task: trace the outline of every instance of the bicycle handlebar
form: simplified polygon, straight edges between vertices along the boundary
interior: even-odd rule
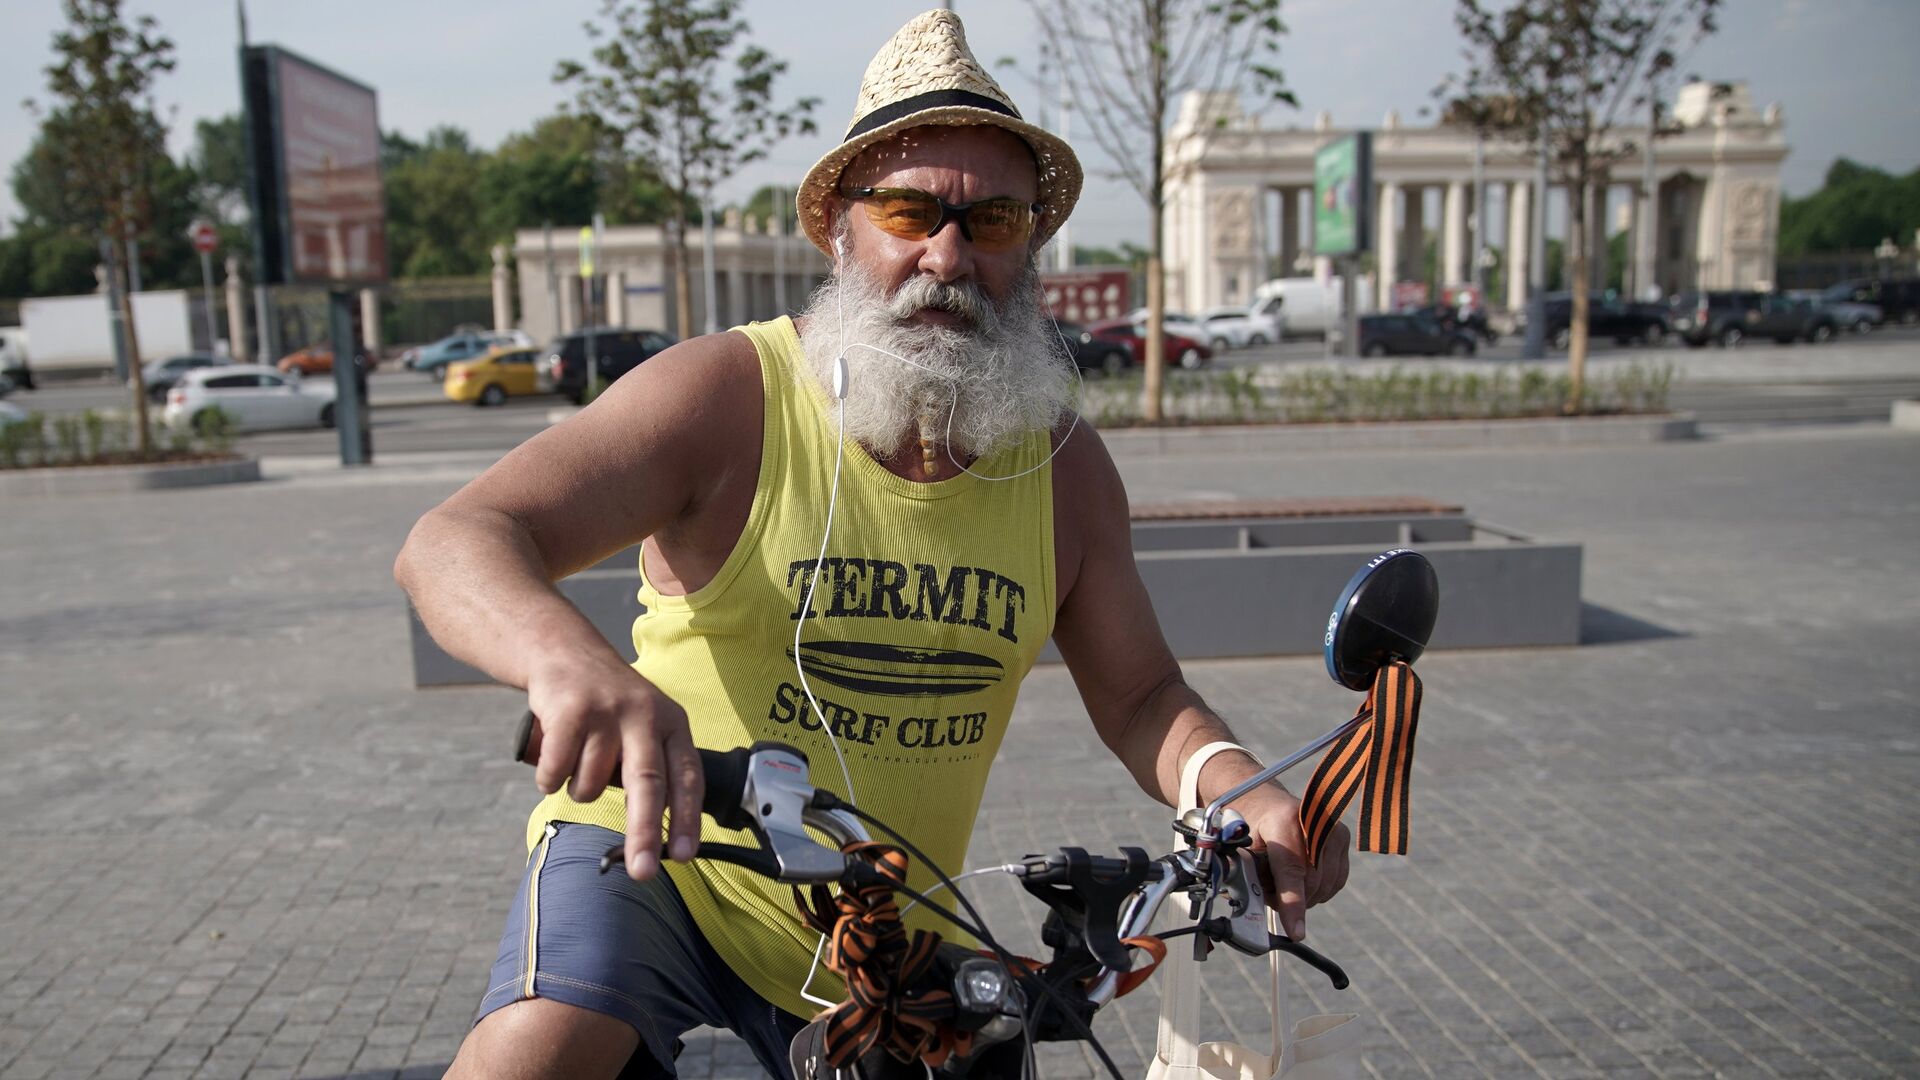
[[[739,747],[726,751],[697,749],[705,782],[702,810],[725,828],[746,829],[752,825],[752,818],[740,800],[746,786],[751,755],[763,745],[779,745],[768,743],[749,748]],[[516,738],[514,760],[530,765],[537,765],[542,741],[542,732],[536,715],[530,710],[523,715]],[[616,759],[607,784],[609,788],[623,788],[622,760]]]
[[[1050,856],[1030,856],[1009,868],[1035,896],[1046,902],[1063,922],[1064,938],[1048,937],[1059,959],[1068,952],[1083,956],[1091,980],[1081,999],[1086,1018],[1111,999],[1130,963],[1123,940],[1148,933],[1155,914],[1175,890],[1228,899],[1232,913],[1195,924],[1203,956],[1206,941],[1220,942],[1250,956],[1284,950],[1327,975],[1335,989],[1346,989],[1349,979],[1337,964],[1307,946],[1267,930],[1265,905],[1251,853],[1230,842],[1215,852],[1194,847],[1150,860],[1140,849],[1124,849],[1120,860],[1067,847]],[[698,750],[705,781],[701,810],[723,827],[751,833],[759,848],[702,841],[695,857],[732,863],[784,883],[850,883],[865,865],[817,842],[804,830],[815,827],[840,846],[869,839],[863,826],[831,792],[811,786],[806,755],[785,744],[765,741],[725,751]],[[537,764],[541,735],[538,719],[529,711],[522,719],[514,753],[516,760]],[[603,872],[624,858],[624,846],[615,844],[601,859]],[[621,786],[620,763],[616,762],[608,787]],[[1029,1040],[1044,1033],[1026,1031]]]

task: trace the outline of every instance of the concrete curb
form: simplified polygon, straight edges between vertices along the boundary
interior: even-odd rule
[[[1920,399],[1896,400],[1891,407],[1890,422],[1896,429],[1920,430]]]
[[[1449,449],[1478,447],[1626,445],[1697,439],[1697,419],[1691,412],[1660,415],[1593,417],[1574,419],[1540,418],[1458,421],[1406,421],[1366,423],[1289,424],[1103,430],[1101,435],[1113,456],[1130,458],[1190,453],[1264,453],[1390,449]],[[548,423],[559,423],[578,412],[579,407],[556,407],[547,412]]]
[[[258,459],[249,457],[225,461],[170,464],[22,469],[0,472],[0,496],[114,494],[254,481],[262,478]]]
[[[1270,453],[1361,450],[1450,449],[1483,447],[1631,445],[1694,439],[1698,436],[1696,416],[1688,412],[1651,416],[1592,417],[1575,419],[1543,418],[1463,421],[1417,421],[1247,426],[1221,426],[1102,431],[1102,436],[1113,456],[1127,458],[1195,453]]]

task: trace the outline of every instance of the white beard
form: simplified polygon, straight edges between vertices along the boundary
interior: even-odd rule
[[[844,408],[844,431],[882,459],[893,457],[915,435],[947,446],[961,461],[986,457],[1033,430],[1051,430],[1063,417],[1077,386],[1077,370],[1051,321],[1041,314],[1037,269],[1029,262],[1004,304],[995,305],[973,281],[945,286],[922,274],[907,281],[890,297],[866,269],[849,260],[810,297],[801,339],[810,367],[822,386],[830,389],[835,359],[845,350],[849,376]],[[936,326],[910,321],[914,312],[929,307],[955,312],[970,321],[970,327]]]

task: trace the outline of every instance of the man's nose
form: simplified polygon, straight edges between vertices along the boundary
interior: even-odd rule
[[[964,236],[958,220],[949,220],[936,232],[924,240],[917,268],[944,285],[972,275],[974,269],[972,244]]]

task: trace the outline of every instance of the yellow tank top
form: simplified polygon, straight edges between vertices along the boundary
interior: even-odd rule
[[[826,559],[819,554],[833,480],[837,426],[832,402],[809,371],[790,318],[736,328],[752,339],[760,360],[765,406],[759,479],[749,518],[735,547],[712,581],[687,596],[662,596],[643,580],[639,598],[647,610],[634,623],[635,668],[686,709],[697,746],[722,750],[764,739],[787,742],[808,754],[812,782],[848,796],[833,750],[802,691],[796,659],[844,753],[856,803],[914,840],[949,873],[960,873],[983,789],[1022,681],[1053,629],[1055,601],[1051,468],[1040,467],[1051,447],[1043,431],[970,467],[984,476],[1028,475],[995,483],[967,474],[927,485],[890,474],[855,443],[847,444]],[[819,939],[798,918],[789,887],[726,863],[667,864],[690,912],[718,954],[758,993],[785,1010],[806,1017],[818,1009],[800,996]],[[590,804],[574,803],[563,791],[542,800],[529,821],[530,848],[548,821],[586,822],[624,833],[625,799],[617,788]],[[703,819],[702,840],[751,845],[751,838]],[[845,991],[824,968],[815,976],[809,993],[836,1001]],[[916,907],[906,921],[954,939],[956,930]],[[935,879],[916,861],[909,883],[924,891]],[[823,567],[810,607],[804,606],[810,572]],[[797,657],[794,630],[804,620]]]

